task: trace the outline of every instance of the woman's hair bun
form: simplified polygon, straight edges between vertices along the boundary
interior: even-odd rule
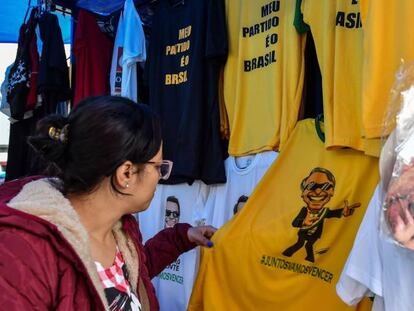
[[[55,164],[60,170],[63,170],[65,161],[65,152],[68,142],[69,126],[67,118],[61,115],[53,114],[41,119],[37,124],[35,135],[28,138],[29,143],[41,157],[43,157],[47,162]]]

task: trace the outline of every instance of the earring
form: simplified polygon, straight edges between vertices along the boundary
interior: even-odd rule
[[[127,182],[125,186],[127,189],[129,186],[129,184]]]

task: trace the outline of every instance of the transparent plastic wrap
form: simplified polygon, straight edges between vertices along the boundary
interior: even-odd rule
[[[384,124],[383,137],[390,133],[392,128],[395,128],[389,137],[382,151],[380,161],[383,208],[381,227],[382,233],[390,240],[403,247],[414,250],[414,62],[402,65],[396,76],[396,81],[391,92],[389,110],[385,119]]]

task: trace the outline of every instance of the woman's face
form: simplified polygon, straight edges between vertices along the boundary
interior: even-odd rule
[[[132,198],[134,201],[134,212],[140,212],[145,210],[148,208],[153,197],[158,183],[160,179],[160,165],[163,159],[162,156],[162,145],[157,154],[151,159],[147,162],[154,162],[152,163],[145,163],[140,171],[136,174],[134,174],[134,189],[131,200]]]

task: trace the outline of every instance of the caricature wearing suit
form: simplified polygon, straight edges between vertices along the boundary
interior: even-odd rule
[[[315,262],[313,247],[317,240],[321,238],[325,219],[347,217],[352,215],[355,209],[359,207],[360,203],[349,205],[347,200],[344,201],[344,207],[337,209],[330,209],[325,206],[334,194],[335,184],[335,177],[329,170],[323,168],[315,167],[307,177],[303,179],[300,186],[302,192],[301,196],[307,207],[302,207],[299,213],[293,221],[292,226],[298,229],[298,241],[284,251],[283,255],[290,257],[304,246],[306,251],[306,260],[310,262]]]

